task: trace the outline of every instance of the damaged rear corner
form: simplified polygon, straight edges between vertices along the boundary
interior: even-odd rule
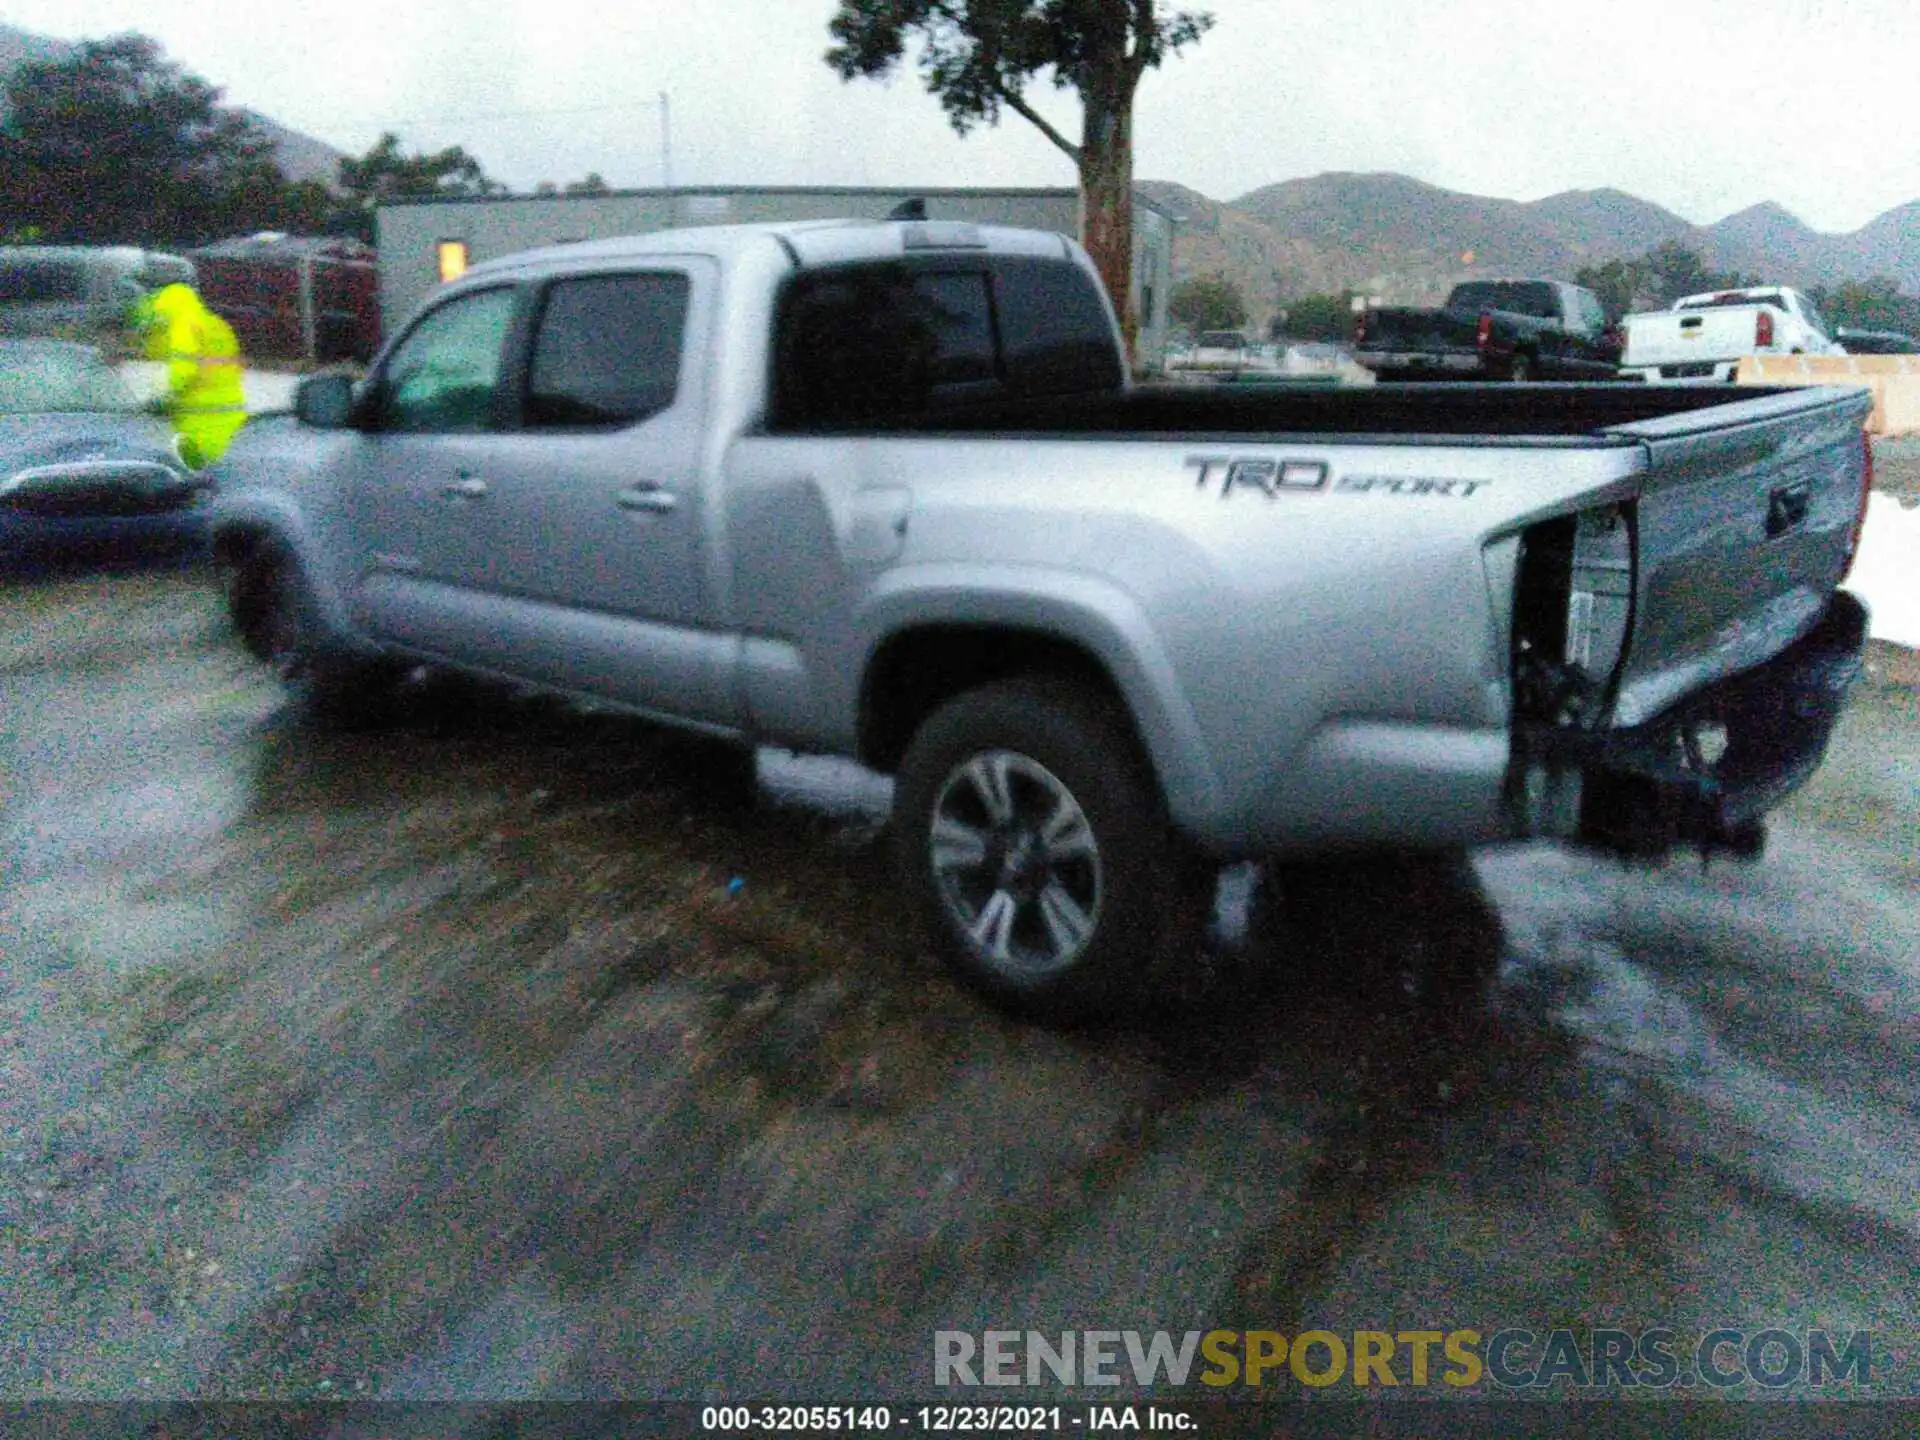
[[[1513,829],[1522,836],[1566,839],[1624,857],[1659,859],[1682,847],[1751,858],[1764,847],[1764,818],[1817,770],[1859,664],[1866,634],[1866,610],[1849,594],[1838,592],[1814,630],[1765,663],[1696,692],[1641,725],[1617,729],[1612,722],[1615,696],[1634,630],[1635,515],[1631,503],[1612,504],[1540,522],[1521,533],[1510,560],[1513,600],[1509,640],[1513,742],[1506,797]]]

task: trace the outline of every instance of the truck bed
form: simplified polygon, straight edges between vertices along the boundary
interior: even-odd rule
[[[1446,384],[1340,388],[1143,386],[1124,396],[1064,396],[1027,402],[970,404],[890,420],[835,426],[832,433],[996,434],[1102,438],[1205,436],[1330,441],[1407,437],[1425,443],[1509,445],[1531,441],[1625,442],[1608,431],[1719,407],[1727,413],[1712,419],[1728,425],[1758,422],[1843,401],[1852,390],[1744,386],[1733,396],[1723,390],[1594,384]]]
[[[1142,387],[1128,394],[967,406],[842,433],[954,439],[1277,444],[1297,445],[1339,469],[1341,447],[1391,446],[1553,450],[1607,448],[1630,452],[1622,475],[1634,475],[1634,575],[1628,656],[1616,679],[1614,719],[1638,725],[1685,694],[1777,655],[1818,621],[1851,559],[1865,492],[1867,391],[1850,387],[1645,387],[1598,384],[1446,385],[1338,389]],[[1115,476],[1131,472],[1123,448],[1114,453]]]

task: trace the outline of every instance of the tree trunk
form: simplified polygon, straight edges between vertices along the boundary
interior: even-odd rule
[[[1138,321],[1131,299],[1132,233],[1132,175],[1131,110],[1135,81],[1129,70],[1123,50],[1111,65],[1101,65],[1087,75],[1082,90],[1084,126],[1080,157],[1080,179],[1082,206],[1082,241],[1103,280],[1121,322],[1130,357],[1135,351]]]

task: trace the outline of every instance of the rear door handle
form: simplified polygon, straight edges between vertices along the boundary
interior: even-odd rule
[[[627,510],[663,514],[672,511],[677,503],[676,497],[658,483],[644,482],[621,491],[615,497],[617,506]]]
[[[484,497],[489,492],[489,486],[485,480],[472,476],[464,476],[457,481],[443,485],[440,492],[445,497],[456,499],[466,498],[473,499]]]

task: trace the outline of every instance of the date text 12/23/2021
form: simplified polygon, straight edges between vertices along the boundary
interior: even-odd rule
[[[1201,1427],[1191,1411],[1175,1407],[1120,1405],[1058,1406],[1005,1406],[949,1405],[896,1408],[878,1405],[779,1406],[709,1406],[700,1411],[703,1431],[739,1433],[789,1433],[845,1431],[879,1433],[901,1428],[923,1433],[998,1433],[1140,1431],[1195,1434]]]

